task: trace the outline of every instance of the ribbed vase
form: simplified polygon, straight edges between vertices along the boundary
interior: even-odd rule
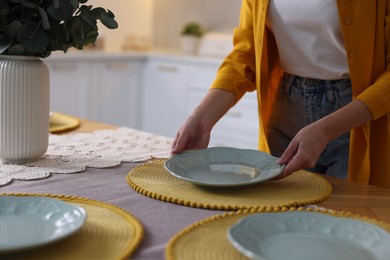
[[[5,163],[15,163],[19,164],[35,160],[42,156],[46,151],[48,147],[50,98],[50,86],[48,66],[38,57],[20,56],[0,55],[0,160]]]

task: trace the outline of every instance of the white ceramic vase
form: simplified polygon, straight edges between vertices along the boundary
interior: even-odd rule
[[[35,160],[42,156],[48,148],[49,128],[50,92],[49,69],[45,62],[38,57],[22,56],[0,55],[0,160],[4,163],[11,163],[20,164]]]

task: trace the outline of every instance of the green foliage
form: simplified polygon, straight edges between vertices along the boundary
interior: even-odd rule
[[[90,5],[85,5],[89,0],[0,0],[0,54],[13,55],[21,55],[47,57],[54,51],[59,50],[65,52],[72,47],[82,50],[84,46],[95,43],[98,33],[97,21],[99,20],[104,26],[110,29],[116,29],[118,25],[112,12],[99,7],[94,8]]]
[[[182,35],[191,35],[195,36],[200,37],[204,34],[204,30],[202,26],[198,23],[194,22],[189,22],[191,23],[187,23],[183,28],[181,32]]]

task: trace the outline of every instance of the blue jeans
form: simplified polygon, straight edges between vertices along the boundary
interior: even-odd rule
[[[319,80],[284,74],[281,81],[272,112],[267,133],[267,137],[272,155],[280,157],[292,139],[301,128],[337,110],[352,101],[352,89],[350,79],[332,80]],[[307,170],[341,178],[346,178],[348,170],[349,146],[349,141],[350,133],[348,132],[340,136],[328,144],[321,155],[315,167]]]

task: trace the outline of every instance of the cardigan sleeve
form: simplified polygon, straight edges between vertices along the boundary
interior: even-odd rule
[[[255,80],[255,51],[252,10],[253,0],[244,0],[242,2],[239,26],[234,29],[233,42],[233,50],[224,60],[219,68],[215,79],[210,89],[222,89],[232,93],[236,96],[236,102],[248,91],[253,91],[256,89]]]
[[[386,0],[385,3],[384,14],[381,15],[384,17],[384,31],[382,39],[384,43],[384,53],[381,54],[384,55],[385,69],[383,73],[376,79],[374,83],[363,92],[359,95],[356,98],[362,101],[369,109],[373,117],[373,119],[377,119],[385,115],[390,113],[390,1]]]

